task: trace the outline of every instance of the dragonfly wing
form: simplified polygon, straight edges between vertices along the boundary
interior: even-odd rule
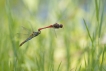
[[[53,28],[56,38],[57,38],[57,35],[55,29]]]
[[[28,24],[30,25],[32,33],[33,31],[34,33],[34,30],[30,22]]]
[[[31,30],[25,27],[21,26],[21,31],[26,34],[31,34],[33,32]]]
[[[26,27],[21,26],[20,29],[19,33],[16,33],[16,37],[20,40],[24,38],[24,39],[29,37],[32,33],[32,31],[31,30],[26,28]]]
[[[20,33],[16,33],[16,38],[18,38],[20,40],[28,38],[30,35],[28,34]]]

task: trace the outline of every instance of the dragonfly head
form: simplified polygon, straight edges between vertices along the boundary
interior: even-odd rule
[[[61,28],[63,28],[63,25],[61,24],[58,26]]]
[[[38,34],[42,33],[40,32],[42,31],[38,31]]]

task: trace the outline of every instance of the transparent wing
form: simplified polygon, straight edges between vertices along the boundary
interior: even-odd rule
[[[30,25],[32,33],[33,31],[34,33],[34,30],[30,22],[28,24]]]
[[[21,31],[20,29],[21,33],[29,34],[33,33],[31,32],[33,31],[25,27],[21,26]]]
[[[16,36],[19,38],[26,38],[30,35],[28,34],[20,33],[16,33]]]
[[[54,33],[57,39],[57,35],[55,29],[53,28]]]
[[[17,34],[16,32],[16,37],[20,40],[22,40],[28,38],[32,33],[33,32],[29,29],[25,27],[21,26],[20,29],[20,30]]]

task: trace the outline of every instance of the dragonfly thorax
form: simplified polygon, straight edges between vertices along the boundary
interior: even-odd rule
[[[32,36],[33,34],[33,37],[37,36],[42,32],[40,31],[36,32],[33,32]]]
[[[52,26],[56,29],[58,29],[63,27],[63,25],[61,24],[56,23]]]

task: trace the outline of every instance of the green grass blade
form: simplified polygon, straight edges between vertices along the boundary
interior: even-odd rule
[[[91,37],[90,33],[85,20],[83,18],[84,23],[88,33],[89,39],[90,37],[91,42],[93,42],[92,38]]]
[[[81,71],[81,64],[78,70],[79,71]]]
[[[105,45],[104,48],[102,55],[102,59],[100,67],[100,71],[102,71],[103,67],[104,58],[104,54],[106,49]]]
[[[99,29],[99,33],[97,34],[99,34],[99,38],[100,38],[102,27],[104,15],[104,10],[105,4],[102,5],[104,5],[103,8],[100,21]],[[105,1],[102,2],[105,3]]]
[[[98,0],[95,0],[95,4],[96,10],[96,18],[98,22],[99,20],[99,7],[97,1]]]
[[[40,67],[39,62],[36,56],[36,60],[37,70],[40,71]]]
[[[61,61],[58,67],[57,71],[59,71],[62,61]]]
[[[12,16],[10,9],[10,1],[8,0],[6,0],[6,11],[8,19],[9,24],[8,22],[9,28],[9,35],[12,46],[13,51],[14,55],[13,59],[14,57],[13,64],[14,68],[13,66],[14,69],[12,69],[16,71],[17,69],[17,52],[15,44],[15,41],[13,39],[13,32],[12,27],[13,29],[14,24]]]

